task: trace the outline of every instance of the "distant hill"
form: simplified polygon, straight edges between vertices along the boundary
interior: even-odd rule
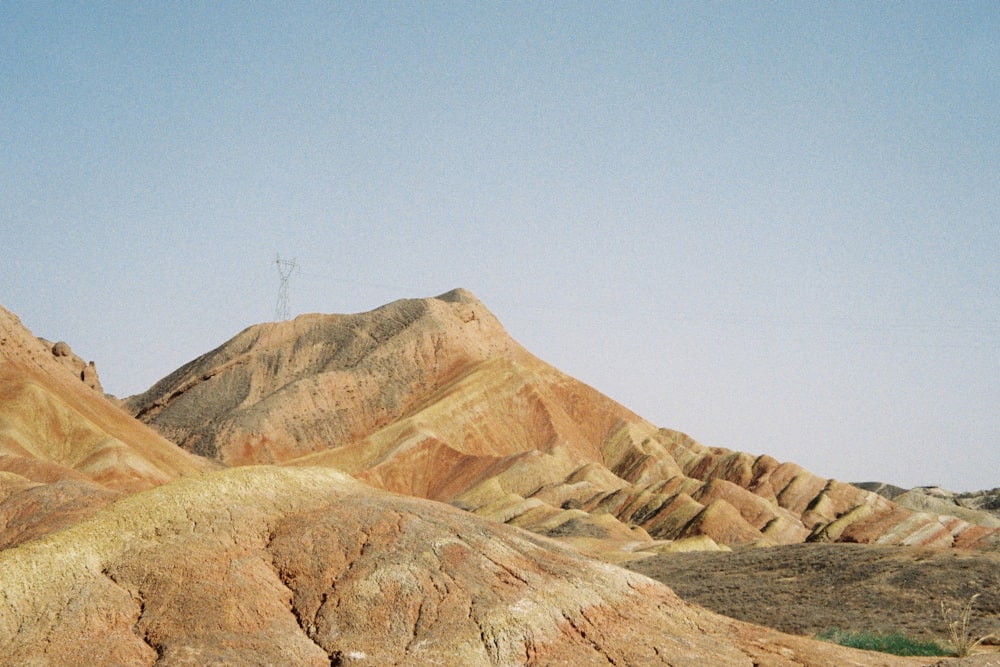
[[[699,546],[841,541],[974,547],[998,542],[997,530],[959,518],[909,510],[870,491],[814,475],[794,464],[700,444],[684,434],[659,428],[591,388],[539,360],[512,339],[492,313],[468,291],[458,289],[435,298],[402,300],[358,315],[303,315],[291,321],[256,325],[169,375],[149,390],[126,401],[133,414],[185,448],[228,464],[267,463],[333,467],[386,490],[449,503],[488,517],[571,542],[583,550],[609,558],[630,558],[637,552],[684,547],[676,542],[691,538]]]
[[[878,493],[900,505],[917,511],[956,516],[970,522],[985,526],[1000,527],[1000,488],[982,491],[957,493],[937,487],[918,487],[908,489],[877,482],[856,483],[856,486]]]

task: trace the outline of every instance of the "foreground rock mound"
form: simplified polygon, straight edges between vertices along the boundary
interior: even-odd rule
[[[251,467],[180,480],[121,500],[71,528],[0,553],[0,663],[6,665],[195,665],[228,664],[336,665],[359,664],[398,665],[670,665],[674,666],[917,665],[918,661],[853,651],[735,622],[689,606],[653,580],[584,558],[553,542],[434,503],[381,493],[330,469]]]
[[[872,492],[816,476],[794,464],[703,445],[678,432],[657,428],[612,400],[531,355],[509,337],[495,317],[466,290],[456,290],[435,298],[404,300],[358,315],[303,315],[292,321],[252,326],[228,342],[179,369],[127,405],[136,416],[186,448],[230,464],[271,463],[334,467],[387,490],[454,504],[481,515],[562,539],[604,558],[631,558],[637,552],[662,548],[665,541],[693,539],[704,546],[836,541],[975,547],[997,543],[998,529],[957,518],[905,509]]]

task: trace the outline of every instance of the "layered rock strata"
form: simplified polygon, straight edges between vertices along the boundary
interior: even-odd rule
[[[707,536],[720,545],[783,544],[813,540],[974,547],[998,543],[997,529],[961,518],[905,509],[869,491],[813,475],[794,464],[703,445],[678,432],[658,428],[607,397],[531,355],[505,332],[497,319],[469,291],[456,290],[435,298],[403,300],[357,315],[303,315],[292,321],[257,325],[183,367],[127,403],[135,415],[187,449],[230,464],[263,463],[331,466],[380,488],[453,504],[486,516],[569,541],[588,552],[611,558],[628,558],[678,539]]]

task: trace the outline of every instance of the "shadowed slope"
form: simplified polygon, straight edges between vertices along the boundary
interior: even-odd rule
[[[628,557],[638,550],[660,548],[662,541],[704,536],[724,544],[774,544],[821,540],[976,546],[997,541],[997,530],[961,520],[905,510],[873,493],[813,475],[793,464],[702,445],[682,434],[653,426],[622,406],[529,354],[510,338],[493,315],[466,290],[456,290],[436,298],[401,301],[358,315],[307,315],[293,321],[254,326],[179,370],[128,403],[137,416],[188,448],[233,463],[283,463],[332,466],[387,490],[448,502],[489,517],[567,540],[584,550],[608,558]]]
[[[0,661],[6,665],[120,664],[127,665],[279,664],[288,665],[376,664],[391,665],[664,665],[681,666],[916,665],[921,662],[848,650],[732,621],[684,604],[666,588],[642,576],[584,558],[550,541],[437,504],[378,492],[330,469],[249,467],[185,479],[130,496],[65,531],[0,552]]]

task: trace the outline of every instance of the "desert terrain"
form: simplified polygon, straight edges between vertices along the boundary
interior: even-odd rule
[[[856,632],[900,633],[929,641],[948,638],[948,628],[940,606],[957,609],[978,593],[971,632],[980,637],[1000,628],[1000,552],[953,550],[848,544],[798,544],[759,549],[741,549],[730,552],[698,552],[662,554],[625,565],[666,584],[683,598],[730,617],[759,623],[794,634],[812,635],[834,628]]]
[[[542,361],[511,339],[493,314],[468,291],[459,289],[428,299],[406,299],[356,315],[311,315],[252,326],[123,403],[103,395],[95,366],[76,357],[67,343],[37,339],[15,315],[0,308],[0,665],[350,665],[932,665],[946,658],[904,658],[812,640],[815,633],[834,627],[946,638],[939,606],[959,604],[978,592],[972,631],[984,634],[1000,626],[1000,528],[991,494],[967,497],[942,491],[918,493],[826,479],[790,462],[701,444],[685,434],[659,427]],[[988,654],[947,664],[985,664]]]

